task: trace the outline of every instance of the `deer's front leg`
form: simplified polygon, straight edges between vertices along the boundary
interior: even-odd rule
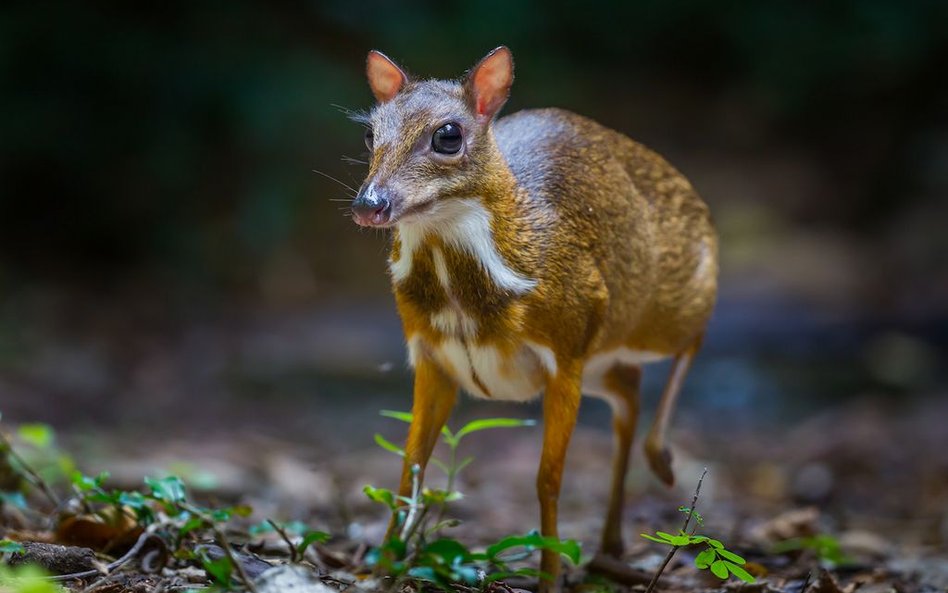
[[[452,410],[457,396],[457,384],[431,361],[422,357],[416,362],[412,414],[412,419],[406,444],[404,461],[398,494],[406,497],[412,495],[413,476],[412,467],[417,465],[420,469],[417,479],[422,481],[424,472],[440,433]],[[386,542],[395,534],[396,524],[393,516],[386,535]]]
[[[577,417],[581,395],[581,365],[577,363],[560,368],[548,384],[543,403],[544,427],[543,448],[537,480],[537,490],[541,513],[541,532],[543,536],[558,537],[557,517],[559,496],[566,454]],[[561,560],[557,551],[542,550],[541,571],[550,574],[551,580],[540,579],[540,592],[558,591]]]

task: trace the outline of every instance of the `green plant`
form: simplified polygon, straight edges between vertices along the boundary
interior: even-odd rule
[[[49,580],[47,574],[41,569],[32,565],[9,567],[0,564],[0,592],[5,593],[66,593],[63,588]]]
[[[480,551],[474,551],[452,538],[431,538],[444,527],[458,522],[441,520],[447,503],[461,498],[461,493],[455,490],[458,474],[474,460],[471,456],[460,458],[459,445],[467,435],[483,430],[534,425],[534,421],[505,418],[491,418],[472,421],[455,432],[446,427],[441,430],[442,441],[448,448],[448,461],[432,458],[431,463],[446,473],[447,483],[445,490],[434,490],[420,487],[420,467],[415,466],[412,494],[404,498],[387,489],[366,486],[364,491],[370,499],[387,507],[392,514],[397,535],[369,554],[367,561],[370,565],[377,566],[398,579],[418,579],[446,587],[457,584],[468,586],[486,585],[494,581],[515,575],[546,577],[541,572],[531,568],[515,568],[512,563],[526,559],[538,550],[553,550],[576,564],[580,561],[581,550],[578,542],[542,536],[536,532],[506,537]],[[377,433],[374,440],[382,448],[402,457],[406,452]],[[406,422],[411,422],[411,413],[384,410],[381,415]],[[433,508],[439,511],[431,528],[426,522]]]
[[[694,561],[696,567],[702,570],[707,570],[724,581],[732,575],[747,583],[755,583],[756,579],[742,567],[747,563],[742,557],[726,549],[723,543],[716,539],[696,533],[697,528],[704,525],[704,518],[696,509],[701,487],[708,470],[705,467],[698,481],[690,506],[679,506],[678,511],[686,515],[682,527],[676,534],[658,531],[653,535],[647,534],[639,534],[644,538],[660,544],[670,546],[669,551],[646,589],[646,593],[650,593],[654,590],[661,575],[674,555],[680,548],[688,546],[704,546],[703,550],[697,555]],[[688,526],[694,520],[694,527],[688,533]]]
[[[641,534],[641,537],[657,543],[676,547],[697,546],[706,546],[695,558],[694,563],[698,569],[708,570],[720,579],[725,580],[732,575],[747,583],[753,583],[757,580],[742,567],[746,563],[745,559],[737,554],[726,549],[722,542],[704,535],[693,534],[687,534],[681,531],[676,535],[660,531],[657,531],[655,535]]]
[[[533,426],[537,423],[530,419],[498,418],[476,419],[468,423],[455,432],[444,426],[441,431],[442,441],[448,447],[449,456],[446,462],[435,457],[431,458],[430,462],[444,472],[447,477],[446,490],[452,491],[455,485],[458,474],[474,460],[472,455],[458,461],[458,448],[463,438],[470,434],[488,429]],[[405,453],[403,449],[388,441],[380,434],[375,434],[375,442],[383,448],[404,458]],[[380,415],[409,423],[413,420],[411,413],[388,410],[381,410]]]
[[[78,508],[85,517],[95,517],[107,525],[114,525],[116,517],[124,519],[116,529],[116,536],[140,532],[139,540],[127,554],[109,565],[109,570],[117,569],[135,556],[149,538],[159,538],[176,561],[197,563],[205,569],[216,590],[229,590],[239,586],[253,592],[256,588],[238,560],[225,531],[226,525],[236,517],[248,517],[252,511],[248,506],[205,507],[193,502],[182,479],[172,475],[157,478],[145,477],[142,489],[134,490],[111,489],[106,486],[109,476],[106,471],[92,477],[75,470],[70,459],[55,447],[55,434],[50,427],[40,424],[26,424],[16,430],[16,448],[12,440],[0,432],[0,467],[12,472],[20,484],[19,490],[0,493],[0,502],[35,515],[47,526],[55,524],[59,515],[47,515],[29,507],[33,491],[42,492],[56,508]],[[98,576],[98,572],[51,577],[0,566],[0,591],[33,592],[61,591],[52,582],[82,577],[89,578]],[[328,539],[328,534],[303,528],[297,530],[270,522],[287,540],[293,530],[297,540],[291,546],[292,560],[298,560],[311,544]],[[22,544],[8,540],[0,540],[0,565],[6,555],[24,551]],[[224,555],[211,558],[199,541],[207,539],[209,533],[224,551]],[[55,473],[44,472],[42,463],[52,459]],[[72,495],[63,501],[63,482],[68,482]]]
[[[811,536],[792,538],[776,543],[770,551],[775,554],[784,554],[788,552],[808,550],[814,552],[820,560],[832,566],[838,566],[851,563],[851,559],[844,554],[838,539],[831,535],[825,534],[818,534]]]

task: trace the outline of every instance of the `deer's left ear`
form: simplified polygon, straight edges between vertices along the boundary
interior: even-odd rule
[[[402,88],[407,80],[407,76],[402,69],[386,56],[377,50],[373,50],[368,53],[366,69],[368,81],[371,89],[378,102],[383,103],[392,99]]]
[[[477,119],[483,121],[489,121],[494,118],[508,98],[513,81],[513,60],[511,51],[505,46],[500,46],[492,51],[479,62],[470,72],[465,85],[471,98]]]

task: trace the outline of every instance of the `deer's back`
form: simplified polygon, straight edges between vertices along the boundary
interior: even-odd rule
[[[682,350],[702,331],[713,307],[716,292],[717,244],[708,209],[684,176],[659,155],[626,136],[579,115],[559,109],[524,110],[496,121],[495,135],[500,148],[525,194],[526,215],[538,221],[533,226],[549,253],[562,254],[571,262],[546,258],[545,270],[537,270],[540,278],[568,292],[573,281],[568,272],[592,265],[608,291],[608,302],[593,351],[621,346],[671,354]]]

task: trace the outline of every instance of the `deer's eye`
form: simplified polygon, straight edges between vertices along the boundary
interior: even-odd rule
[[[366,129],[364,136],[365,145],[370,151],[373,150],[374,138],[372,129]]]
[[[461,148],[463,139],[462,138],[461,129],[460,125],[453,123],[448,123],[434,131],[432,138],[432,149],[436,152],[442,154],[456,154]]]

